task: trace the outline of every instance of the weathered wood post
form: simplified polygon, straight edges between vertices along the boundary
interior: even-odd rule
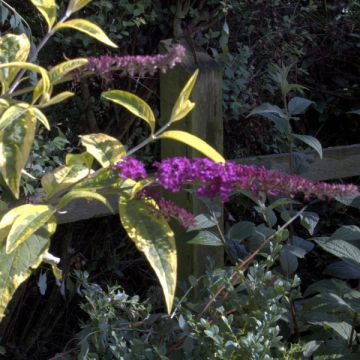
[[[208,143],[222,154],[223,148],[222,90],[222,72],[219,64],[204,52],[194,52],[187,50],[187,54],[183,62],[160,77],[160,105],[161,117],[164,123],[168,120],[175,102],[183,87],[195,70],[199,68],[199,75],[190,99],[196,103],[195,107],[185,119],[176,123],[171,129],[184,130],[196,135]],[[198,276],[204,274],[207,264],[207,258],[211,257],[217,265],[222,265],[224,255],[222,247],[200,246],[190,245],[178,240],[177,244],[178,254],[178,280],[185,280],[190,275]],[[163,159],[174,156],[185,156],[190,157],[203,156],[191,148],[180,143],[169,140],[162,140],[161,155]],[[180,205],[197,214],[204,211],[203,204],[188,194],[175,194],[173,199]]]

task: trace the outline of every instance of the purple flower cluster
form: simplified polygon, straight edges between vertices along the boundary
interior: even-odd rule
[[[160,199],[158,203],[159,207],[159,212],[168,220],[171,218],[173,218],[178,221],[178,222],[182,227],[187,228],[192,227],[195,223],[195,219],[194,215],[183,208],[180,207],[171,201],[164,199]]]
[[[147,74],[152,75],[159,70],[165,72],[169,69],[174,67],[178,63],[182,61],[186,52],[184,46],[177,44],[169,52],[164,54],[151,55],[121,56],[104,55],[99,57],[88,57],[88,63],[84,68],[85,71],[90,71],[105,77],[109,77],[112,71],[121,71],[132,76],[136,75],[141,77]]]
[[[115,163],[115,167],[119,172],[120,177],[127,179],[129,178],[133,180],[143,179],[147,177],[147,173],[143,164],[139,161],[134,158],[130,157],[124,157],[121,162]]]
[[[298,193],[303,193],[306,198],[310,198],[315,196],[321,199],[332,198],[339,196],[353,196],[358,195],[358,188],[353,185],[346,185],[330,184],[322,182],[317,183],[313,181],[297,176],[288,175],[280,171],[270,171],[263,167],[259,167],[248,165],[236,164],[230,161],[223,163],[216,163],[208,159],[204,158],[189,159],[185,157],[174,157],[155,164],[157,171],[155,176],[158,183],[166,189],[173,192],[178,192],[184,184],[194,184],[196,188],[196,194],[202,197],[206,197],[212,199],[219,195],[222,201],[227,201],[230,194],[233,190],[240,189],[249,190],[256,193],[260,192],[264,192],[271,195],[286,194],[293,196]]]

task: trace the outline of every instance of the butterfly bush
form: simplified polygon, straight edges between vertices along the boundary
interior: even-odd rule
[[[178,192],[185,185],[195,185],[195,191],[198,196],[213,199],[218,196],[224,202],[228,201],[230,195],[234,190],[241,189],[250,191],[256,194],[264,192],[270,195],[274,195],[286,194],[292,197],[302,192],[306,199],[316,197],[323,200],[331,198],[355,196],[359,194],[357,186],[353,185],[332,184],[323,182],[317,182],[298,176],[292,175],[288,175],[281,171],[277,170],[268,170],[264,167],[260,166],[237,164],[231,161],[227,161],[224,163],[216,163],[206,158],[197,158],[191,159],[184,157],[174,157],[153,164],[156,169],[155,176],[156,183],[168,190],[172,192]],[[121,177],[125,178],[128,177],[135,179],[138,177],[147,177],[143,164],[129,157],[124,161],[117,165]]]
[[[117,56],[105,55],[98,57],[88,57],[88,63],[84,68],[85,71],[90,71],[102,76],[108,77],[114,71],[121,71],[131,76],[137,75],[141,77],[147,74],[153,75],[157,71],[165,72],[169,69],[173,68],[174,66],[182,61],[185,55],[186,51],[182,45],[178,44],[171,49],[167,53],[154,55]]]

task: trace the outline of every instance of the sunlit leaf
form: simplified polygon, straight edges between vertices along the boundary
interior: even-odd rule
[[[79,189],[94,189],[115,188],[120,188],[123,183],[124,183],[124,179],[120,178],[117,172],[108,168],[104,168],[99,170],[99,171],[96,175],[92,175],[82,180],[73,187]]]
[[[190,96],[197,79],[199,71],[197,69],[188,81],[183,89],[180,94],[173,108],[172,113],[170,119],[171,122],[175,122],[180,120],[184,118],[194,107],[196,103],[192,103],[189,99]]]
[[[110,136],[106,134],[100,133],[92,134],[80,136],[81,142],[84,147],[86,147],[87,152],[91,154],[103,167],[107,167],[116,162],[120,161],[126,154],[125,150],[123,146],[117,139]]]
[[[170,139],[178,141],[190,146],[204,155],[215,162],[219,162],[224,163],[225,161],[221,154],[217,152],[214,148],[201,139],[187,132],[181,131],[173,130],[171,131],[167,131],[161,134],[158,138],[165,139]]]
[[[38,104],[38,108],[46,108],[46,107],[54,105],[64,101],[71,97],[75,95],[73,92],[65,91],[66,92],[62,92],[56,95],[44,103],[39,105]]]
[[[44,125],[47,130],[50,130],[50,125],[47,119],[47,118],[44,113],[40,110],[34,107],[31,107],[31,111],[33,111],[36,118],[39,121]]]
[[[66,14],[69,15],[70,15],[75,12],[78,11],[90,3],[93,0],[70,0],[67,10]]]
[[[0,118],[0,131],[2,131],[9,125],[14,121],[24,116],[24,115],[28,110],[29,112],[29,104],[25,103],[18,103],[18,104],[11,106],[5,111],[4,112]]]
[[[152,110],[148,104],[143,100],[137,96],[129,92],[120,90],[113,90],[107,91],[102,93],[102,97],[124,107],[133,114],[138,117],[146,121],[149,125],[153,134],[155,127],[155,117]]]
[[[67,166],[76,165],[83,165],[89,168],[91,168],[93,163],[94,158],[92,155],[85,151],[85,152],[78,154],[72,154],[70,153],[66,155],[65,159],[65,163]]]
[[[30,0],[33,4],[42,15],[46,21],[48,25],[49,29],[51,29],[54,24],[56,20],[56,4],[55,0]]]
[[[126,195],[122,194],[119,201],[119,212],[121,221],[130,238],[141,252],[145,255],[156,274],[162,287],[164,294],[168,312],[170,313],[172,308],[176,286],[177,262],[176,248],[174,235],[166,220],[159,214],[154,213],[157,206],[156,201],[142,198],[129,200]]]
[[[55,27],[55,30],[58,30],[66,28],[72,28],[76,30],[80,31],[109,46],[117,48],[117,45],[109,39],[102,29],[93,23],[89,21],[82,19],[73,19],[62,23],[58,23]]]

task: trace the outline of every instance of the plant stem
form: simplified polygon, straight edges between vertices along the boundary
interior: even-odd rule
[[[352,327],[351,329],[350,336],[348,342],[348,346],[351,350],[353,344],[353,340],[355,333],[355,328],[357,320],[357,313],[355,313],[353,319]]]

